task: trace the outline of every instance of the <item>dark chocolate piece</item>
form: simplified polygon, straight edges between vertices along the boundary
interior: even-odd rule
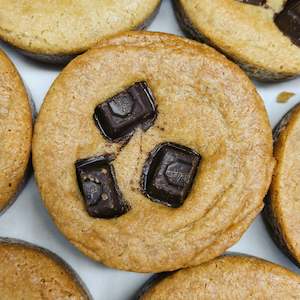
[[[113,167],[111,163],[113,157],[109,156],[101,156],[97,157],[94,157],[77,161],[75,165],[76,169],[77,178],[80,190],[84,198],[87,211],[91,217],[104,218],[108,219],[118,217],[124,214],[129,210],[129,206],[123,198],[117,184]]]
[[[142,178],[142,185],[144,193],[153,201],[175,208],[180,207],[183,203],[191,189],[201,158],[199,154],[192,150],[186,147],[172,143],[163,143],[158,146],[151,152],[149,157],[144,166]]]
[[[266,0],[241,0],[239,1],[247,4],[250,4],[260,6],[262,6],[266,4]]]
[[[133,133],[136,128],[141,125],[144,130],[147,130],[153,123],[156,117],[156,112],[155,101],[151,91],[146,82],[138,82],[124,91],[114,96],[96,107],[94,115],[94,119],[98,128],[99,128],[104,136],[110,140],[115,141],[128,138]]]
[[[289,37],[292,42],[298,46],[300,46],[300,1],[294,1],[296,0],[292,1],[288,1],[284,8],[280,13],[275,16],[275,23],[279,29],[283,32],[283,34]]]

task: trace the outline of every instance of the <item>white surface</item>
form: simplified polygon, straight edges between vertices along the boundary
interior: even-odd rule
[[[26,187],[18,198],[14,205],[0,217],[0,236],[20,238],[47,248],[55,252],[68,262],[79,274],[89,289],[95,299],[115,300],[128,299],[139,288],[149,275],[124,272],[110,269],[92,261],[80,254],[57,230],[43,205],[34,180],[32,176]],[[35,62],[22,56],[5,45],[0,45],[12,59],[16,65],[31,93],[38,110],[45,95],[60,69]],[[293,265],[276,247],[270,238],[259,216],[240,241],[231,250],[258,256],[287,267],[300,273],[298,268]],[[257,84],[257,88],[264,99],[273,127],[288,109],[300,101],[300,78],[298,79],[276,84]],[[164,0],[161,11],[150,28],[153,31],[161,31],[178,34],[182,34],[179,29],[169,0]],[[276,104],[276,96],[283,91],[290,91],[298,94],[287,104]]]

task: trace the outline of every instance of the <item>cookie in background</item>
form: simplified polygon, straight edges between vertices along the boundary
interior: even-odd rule
[[[44,0],[0,0],[0,38],[4,41],[12,45],[20,50],[25,54],[33,58],[50,63],[66,63],[76,55],[85,51],[102,38],[124,31],[131,30],[142,29],[149,25],[158,11],[160,6],[160,0],[120,0],[116,1],[96,0],[78,0],[74,1]]]
[[[213,260],[196,267],[180,270],[176,272],[168,274],[161,274],[153,276],[141,289],[133,299],[135,300],[160,299],[168,300],[176,299],[180,300],[191,299],[221,299],[225,300],[238,299],[273,299],[277,300],[284,299],[298,299],[300,292],[300,276],[280,266],[258,258],[247,256],[241,256],[236,253],[231,256],[225,256]]]
[[[264,215],[271,234],[276,243],[293,262],[300,266],[300,187],[299,183],[300,167],[300,105],[298,104],[284,116],[274,130],[274,155],[277,162],[274,172],[272,182],[268,196],[266,199],[266,206],[264,210]]]
[[[1,259],[0,264],[0,287],[2,299],[14,299],[33,300],[46,299],[50,300],[63,299],[90,300],[92,299],[81,280],[71,267],[55,254],[47,250],[26,242],[18,240],[6,238],[0,238],[0,255]]]
[[[0,154],[0,215],[16,198],[18,193],[22,188],[29,171],[29,164],[31,149],[33,120],[32,115],[34,109],[28,96],[22,80],[18,72],[13,64],[3,51],[0,51],[0,135],[1,139]]]
[[[252,77],[258,80],[267,81],[273,81],[287,79],[300,75],[300,1],[273,0],[192,0],[173,0],[178,20],[183,30],[190,36],[198,40],[208,43],[223,53],[237,63]]]

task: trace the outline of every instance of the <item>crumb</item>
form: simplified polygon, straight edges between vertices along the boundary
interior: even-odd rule
[[[281,92],[277,97],[277,102],[280,103],[285,103],[289,101],[289,99],[295,95],[296,94],[292,92],[288,92],[284,91],[285,92]]]

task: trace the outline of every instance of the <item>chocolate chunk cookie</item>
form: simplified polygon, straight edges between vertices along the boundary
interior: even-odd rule
[[[37,121],[33,145],[33,158],[36,177],[44,202],[57,225],[67,238],[85,254],[107,265],[120,269],[143,272],[167,271],[198,264],[220,255],[239,239],[263,206],[263,199],[270,183],[274,163],[272,155],[272,133],[263,103],[247,76],[235,65],[211,48],[189,40],[162,33],[130,32],[102,41],[98,46],[72,61],[62,72],[47,95]],[[116,136],[110,134],[102,128],[111,128],[110,132],[118,132]]]
[[[213,46],[225,54],[240,65],[251,76],[259,80],[268,81],[280,80],[294,77],[300,74],[300,1],[272,0],[263,1],[259,0],[218,0],[214,1],[206,0],[197,0],[193,1],[185,0],[173,0],[178,19],[184,31],[196,39],[207,43]]]

